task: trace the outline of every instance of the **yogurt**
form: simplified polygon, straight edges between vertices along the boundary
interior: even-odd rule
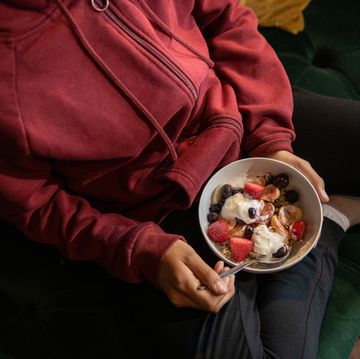
[[[284,244],[285,237],[279,234],[268,228],[265,224],[261,224],[255,228],[252,236],[252,240],[254,244],[253,251],[259,254],[264,255],[270,257],[280,249]]]
[[[256,222],[259,218],[261,207],[261,202],[257,200],[248,198],[241,193],[237,193],[233,195],[226,199],[224,204],[221,210],[221,217],[230,222],[238,218],[248,224]],[[253,208],[255,213],[253,216],[249,215],[249,209]]]

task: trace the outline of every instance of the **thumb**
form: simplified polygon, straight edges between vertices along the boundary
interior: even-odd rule
[[[207,285],[208,289],[214,293],[219,295],[226,294],[229,290],[224,281],[220,278],[219,274],[208,265],[195,253],[195,255],[188,257],[185,263],[188,267],[200,281],[203,284]]]

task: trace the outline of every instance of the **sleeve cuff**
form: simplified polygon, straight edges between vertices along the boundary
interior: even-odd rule
[[[145,228],[134,246],[132,256],[132,271],[138,274],[141,278],[145,278],[158,287],[160,265],[165,254],[175,241],[180,240],[186,241],[183,237],[178,235],[165,233],[159,226],[155,225]]]

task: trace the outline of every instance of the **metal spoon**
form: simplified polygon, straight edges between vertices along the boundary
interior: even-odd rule
[[[267,256],[263,256],[256,258],[252,258],[245,261],[239,265],[235,266],[229,270],[225,271],[220,274],[220,278],[225,278],[231,275],[234,275],[240,271],[244,268],[254,263],[259,263],[272,264],[281,262],[285,260],[289,256],[291,251],[289,247],[287,245],[287,251],[285,255],[279,258],[273,257],[270,258],[270,260]],[[202,290],[207,288],[207,285],[201,284],[197,286],[197,290]]]

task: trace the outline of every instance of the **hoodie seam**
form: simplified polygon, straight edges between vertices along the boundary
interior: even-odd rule
[[[278,147],[276,147],[276,144],[281,145],[281,147],[285,147],[283,146],[286,142],[288,148],[292,148],[292,142],[290,138],[282,136],[282,137],[268,139],[270,138],[266,137],[268,138],[263,138],[263,141],[262,141],[250,149],[246,149],[246,150],[249,154],[253,153],[257,153],[262,151],[265,153],[270,153],[275,152],[268,149],[274,146],[274,150],[278,152]]]
[[[196,189],[196,185],[194,179],[189,173],[184,170],[180,168],[173,168],[175,169],[171,169],[168,173],[169,175],[174,174],[176,174],[182,176],[186,181],[190,183],[194,190]]]
[[[106,17],[104,17],[104,21],[108,22],[112,27],[116,31],[134,46],[136,47],[138,51],[142,53],[146,58],[164,74],[172,78],[173,82],[182,90],[180,91],[184,91],[186,95],[189,99],[192,104],[194,103],[194,99],[189,90],[186,86],[182,84],[182,82],[178,80],[178,79],[171,71],[167,70],[165,65],[160,66],[161,62],[160,60],[155,60],[155,57],[141,47],[135,40],[128,36],[127,36],[114,25],[112,21]],[[164,69],[166,70],[168,71],[164,71]]]
[[[153,39],[149,39],[148,35],[141,30],[137,25],[137,24],[132,21],[128,18],[127,14],[124,13],[118,8],[115,9],[121,13],[123,17],[125,17],[128,22],[132,24],[143,37],[152,44],[152,46],[156,47],[158,51],[159,51],[166,57],[171,61],[190,79],[192,83],[195,87],[198,92],[199,90],[198,85],[196,85],[196,82],[190,73],[180,64],[179,63],[176,58],[169,53],[167,49],[162,46],[157,42],[152,40]],[[138,3],[149,17],[148,13],[139,2]]]
[[[154,226],[150,223],[145,225],[142,229],[140,229],[136,236],[136,237],[132,242],[130,249],[129,247],[128,249],[131,254],[131,262],[129,268],[132,274],[133,278],[137,278],[135,279],[140,282],[143,280],[139,278],[138,273],[134,272],[134,271],[132,267],[133,261],[135,260],[134,255],[135,257],[135,246],[142,237],[143,236],[143,232],[148,229],[152,229]],[[114,274],[118,259],[118,256],[114,256],[114,261],[112,265],[112,271]]]
[[[206,128],[204,132],[205,132],[210,129],[215,128],[217,127],[230,129],[232,131],[241,139],[243,135],[244,131],[242,124],[239,122],[239,118],[230,114],[219,114],[209,118],[207,121],[212,123]]]
[[[15,107],[18,114],[19,123],[21,127],[25,141],[25,151],[29,154],[31,153],[30,148],[28,133],[27,134],[26,128],[22,114],[20,105],[20,101],[18,93],[18,84],[17,63],[17,55],[16,46],[14,43],[13,50],[13,76],[12,83],[13,81],[14,101]]]
[[[166,24],[163,21],[151,8],[148,4],[144,4],[143,0],[137,0],[137,2],[150,19],[158,25],[161,29],[175,40],[181,44],[185,47],[197,57],[206,63],[210,68],[214,67],[214,63],[208,55],[203,54],[195,48],[187,41],[184,40],[179,36]]]
[[[136,249],[135,248],[136,244],[142,239],[144,235],[142,234],[147,230],[151,230],[149,231],[155,232],[166,233],[159,226],[154,223],[149,223],[149,221],[146,225],[144,222],[144,228],[140,229],[136,237],[137,237],[133,242],[131,246],[129,249],[131,253],[131,259],[130,270],[133,275],[133,277],[137,279],[139,282],[143,281],[144,277],[146,277],[142,272],[138,273],[134,272],[132,265],[135,259],[135,257],[134,259]],[[156,270],[153,274],[154,274],[154,278],[158,283],[158,277],[160,269],[160,265],[163,259],[164,255],[170,247],[172,243],[173,243],[177,240],[183,239],[181,235],[177,235],[177,237],[170,240],[169,239],[169,244],[166,249],[165,252],[160,255]],[[140,273],[140,278],[139,276]]]
[[[22,31],[17,34],[12,33],[8,34],[0,32],[0,42],[6,43],[11,38],[14,42],[24,40],[29,37],[39,32],[43,28],[45,27],[52,21],[60,15],[60,11],[55,3],[51,3],[47,8],[43,10],[42,17],[37,20],[31,28]],[[65,0],[63,1],[66,3],[69,1]]]

